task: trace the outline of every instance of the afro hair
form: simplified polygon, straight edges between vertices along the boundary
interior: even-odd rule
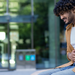
[[[54,10],[54,14],[57,16],[59,16],[59,14],[63,14],[64,12],[68,12],[69,11],[75,7],[75,0],[59,0],[56,4]]]

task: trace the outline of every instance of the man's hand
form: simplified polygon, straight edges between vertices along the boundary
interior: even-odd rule
[[[72,51],[72,52],[68,54],[68,56],[70,60],[75,62],[75,50]]]

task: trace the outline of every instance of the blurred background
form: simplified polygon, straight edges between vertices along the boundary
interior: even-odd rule
[[[57,1],[60,1],[58,0],[0,0],[0,69],[4,69],[15,70],[17,68],[23,67],[24,68],[32,68],[29,66],[25,66],[26,64],[35,66],[36,69],[43,69],[52,68],[68,62],[66,55],[66,43],[65,32],[65,28],[66,26],[62,20],[60,20],[60,17],[56,17],[53,12],[54,7]]]

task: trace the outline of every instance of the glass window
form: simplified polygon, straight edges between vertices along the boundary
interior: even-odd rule
[[[17,42],[17,49],[31,49],[31,24],[29,23],[18,23],[18,28],[19,26],[18,30],[19,36],[19,40]]]
[[[40,2],[39,0],[38,2],[34,2],[34,13],[38,15],[37,21],[34,23],[34,47],[36,50],[36,68],[49,68],[49,35],[48,22],[48,3],[43,1]]]

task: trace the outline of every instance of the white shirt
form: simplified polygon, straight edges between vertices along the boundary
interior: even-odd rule
[[[74,48],[75,50],[75,27],[72,27],[71,31],[71,35],[70,40],[71,44]]]

